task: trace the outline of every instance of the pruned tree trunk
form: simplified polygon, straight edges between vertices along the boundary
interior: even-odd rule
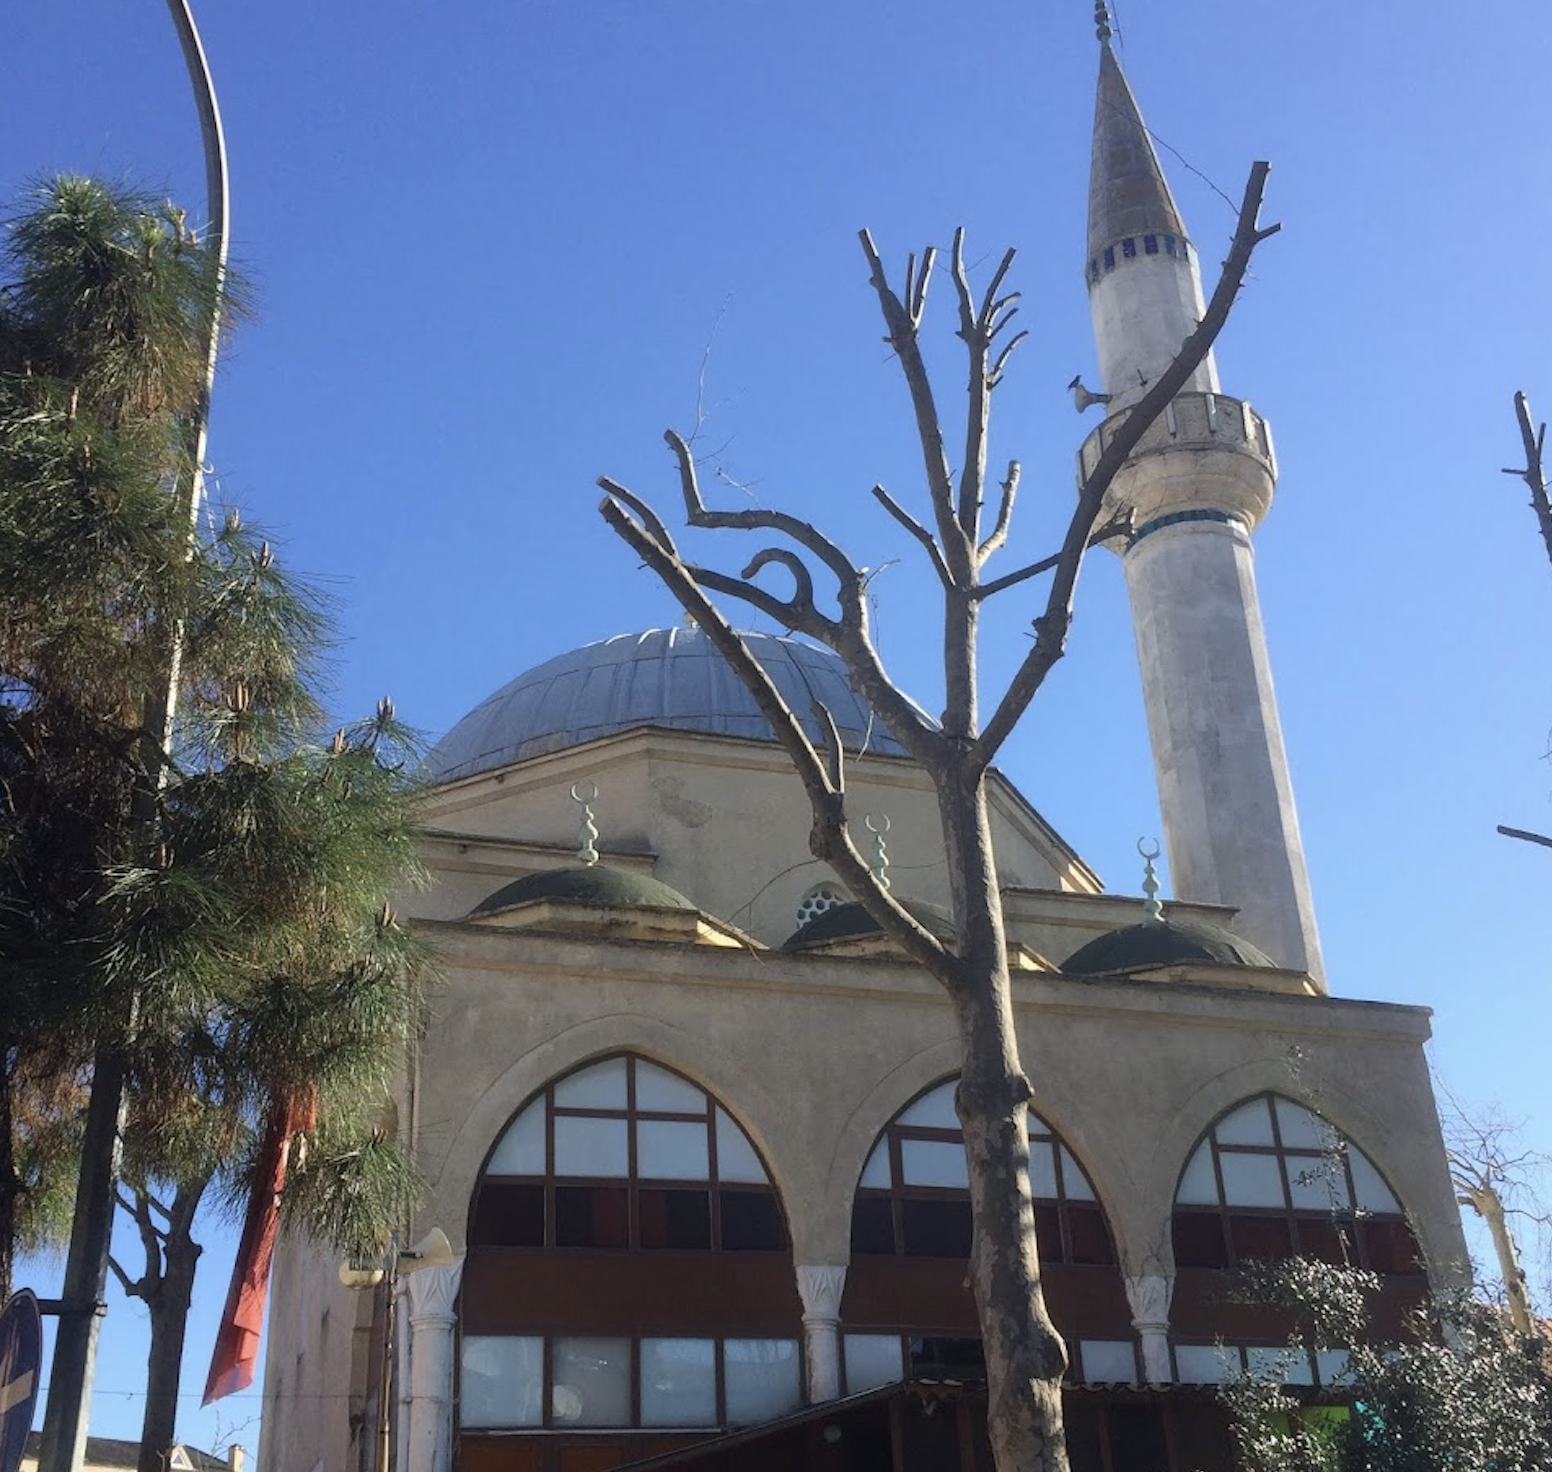
[[[147,1385],[137,1472],[166,1472],[170,1449],[175,1443],[182,1360],[197,1265],[203,1249],[192,1237],[192,1224],[211,1178],[209,1173],[178,1184],[169,1205],[163,1205],[143,1186],[119,1197],[119,1205],[133,1219],[141,1244],[145,1271],[133,1281],[114,1258],[108,1262],[126,1295],[140,1298],[148,1308],[151,1332],[147,1366]]]
[[[891,346],[905,377],[923,460],[930,515],[920,521],[878,485],[872,495],[923,549],[942,592],[945,707],[941,726],[926,719],[888,678],[871,636],[866,575],[826,535],[797,516],[766,509],[716,510],[705,505],[690,444],[671,430],[665,437],[676,459],[686,522],[693,528],[771,532],[797,545],[762,547],[736,577],[684,560],[661,516],[620,482],[603,478],[602,516],[680,602],[749,690],[803,783],[812,811],[810,843],[894,944],[938,979],[950,999],[963,1049],[956,1105],[965,1142],[973,1222],[971,1274],[989,1379],[989,1433],[999,1472],[1067,1472],[1060,1394],[1066,1350],[1047,1313],[1041,1288],[1028,1169],[1028,1106],[1033,1093],[1018,1057],[1002,908],[984,782],[993,759],[1065,650],[1079,570],[1088,546],[1126,531],[1124,523],[1099,524],[1106,493],[1132,451],[1207,354],[1230,311],[1256,245],[1278,229],[1256,223],[1268,166],[1253,167],[1223,273],[1200,323],[1171,364],[1114,431],[1081,488],[1060,551],[991,580],[982,571],[1007,540],[1021,473],[1015,461],[998,489],[987,474],[990,401],[1022,332],[1000,342],[1017,310],[1018,293],[1002,291],[1014,254],[1007,252],[979,299],[969,288],[961,230],[953,241],[951,272],[970,372],[961,467],[953,469],[917,335],[937,252],[911,257],[897,293],[867,232],[860,235]],[[924,929],[873,875],[848,826],[845,753],[830,712],[817,703],[811,712],[825,736],[815,742],[710,595],[733,598],[829,647],[843,660],[852,685],[927,773],[937,792],[956,936],[949,946]],[[977,686],[977,625],[984,600],[1048,573],[1051,581],[1025,658],[983,725]],[[792,590],[785,598],[753,581],[772,564],[791,576]],[[834,579],[835,615],[816,602],[814,573],[821,569]],[[981,526],[989,492],[997,510],[989,533]]]

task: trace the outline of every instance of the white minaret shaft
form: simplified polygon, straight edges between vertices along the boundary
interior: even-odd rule
[[[1112,486],[1110,511],[1130,508],[1135,529],[1124,555],[1172,882],[1177,898],[1235,906],[1235,928],[1284,967],[1306,971],[1324,989],[1323,966],[1255,584],[1250,535],[1271,504],[1276,469],[1269,427],[1247,403],[1222,395],[1210,355],[1132,455]],[[1093,142],[1087,269],[1093,323],[1110,417],[1082,446],[1080,466],[1092,468],[1112,427],[1168,363],[1203,314],[1203,296],[1196,259],[1133,96],[1108,43],[1102,47]]]

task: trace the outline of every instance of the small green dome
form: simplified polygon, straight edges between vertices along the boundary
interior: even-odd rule
[[[783,951],[795,951],[840,940],[878,934],[881,928],[860,903],[853,901],[825,910],[807,922],[783,943]],[[931,903],[901,899],[901,906],[926,929],[941,941],[952,943],[956,938],[950,914],[943,908]]]
[[[694,911],[698,908],[679,892],[649,875],[602,864],[588,866],[576,865],[525,876],[501,888],[474,908],[470,918],[488,915],[522,903],[546,899],[597,907],[669,909]]]
[[[1069,957],[1061,969],[1064,974],[1090,976],[1192,962],[1271,968],[1276,964],[1259,949],[1225,929],[1214,926],[1164,921],[1131,925],[1106,933],[1083,945]]]

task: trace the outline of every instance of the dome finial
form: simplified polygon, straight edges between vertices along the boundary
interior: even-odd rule
[[[1096,0],[1094,8],[1094,16],[1096,36],[1102,45],[1108,46],[1112,35],[1111,20],[1106,0]]]
[[[1158,896],[1160,887],[1154,861],[1159,857],[1161,850],[1159,843],[1155,839],[1150,850],[1143,839],[1138,839],[1137,851],[1146,860],[1142,887],[1144,894],[1144,923],[1154,925],[1163,923],[1163,908]]]
[[[591,804],[600,795],[596,783],[585,783],[574,783],[570,788],[570,797],[580,805],[582,812],[579,834],[578,860],[584,866],[591,867],[599,862],[600,855],[596,847],[596,841],[599,836]]]
[[[881,890],[887,891],[892,887],[887,871],[889,861],[887,852],[886,837],[891,827],[891,821],[887,815],[882,816],[876,823],[872,815],[867,815],[864,820],[868,831],[874,835],[872,873]]]

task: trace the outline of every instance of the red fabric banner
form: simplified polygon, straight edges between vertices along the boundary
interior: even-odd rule
[[[279,1228],[280,1195],[284,1186],[291,1139],[298,1130],[312,1127],[312,1108],[300,1109],[288,1099],[271,1105],[256,1167],[254,1183],[227,1298],[218,1332],[202,1405],[247,1388],[253,1381],[262,1329],[269,1277]]]

